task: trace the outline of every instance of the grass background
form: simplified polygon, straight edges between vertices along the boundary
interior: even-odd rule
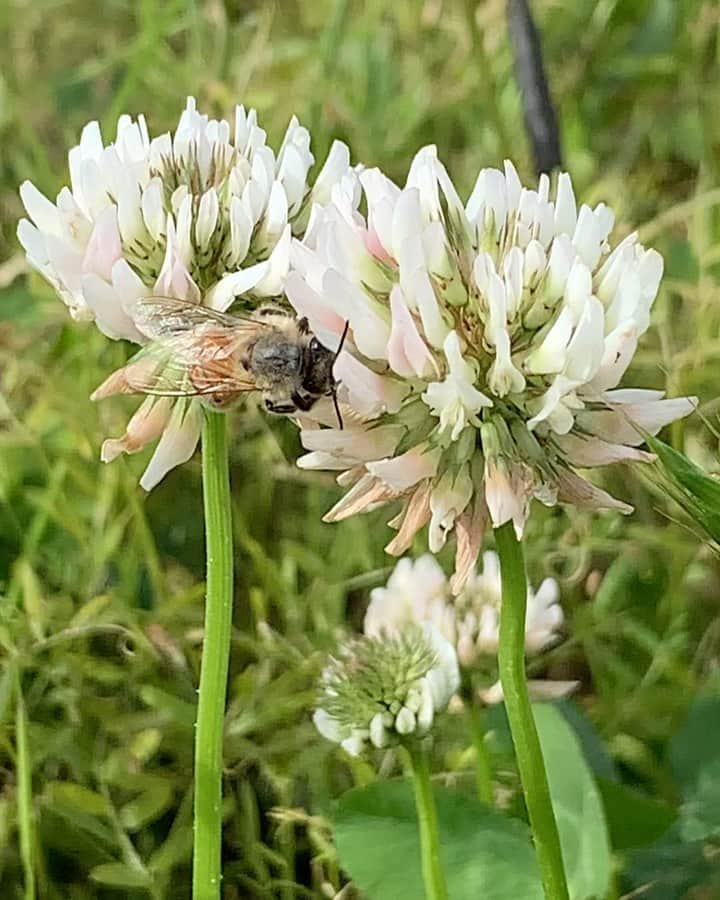
[[[443,0],[246,2],[9,0],[0,7],[0,760],[0,896],[23,897],[23,869],[33,866],[41,898],[188,897],[191,834],[191,753],[202,616],[203,541],[198,460],[173,473],[147,498],[136,486],[145,458],[99,464],[102,437],[119,432],[133,403],[89,404],[88,394],[128,351],[72,320],[44,282],[26,273],[14,234],[21,208],[16,187],[27,177],[53,197],[67,178],[66,155],[87,120],[98,118],[108,139],[121,112],[146,113],[153,134],[173,127],[188,93],[207,111],[226,115],[236,101],[255,106],[276,146],[292,112],[311,128],[318,161],[336,136],[350,143],[356,160],[379,165],[402,183],[414,150],[433,141],[465,196],[479,168],[511,156],[526,180],[533,177],[502,1]],[[370,588],[389,573],[383,512],[332,526],[319,521],[338,493],[330,477],[300,473],[292,464],[299,446],[292,425],[263,417],[251,404],[233,415],[232,465],[237,579],[230,700],[226,738],[225,897],[320,897],[321,885],[342,885],[325,816],[339,790],[373,777],[362,763],[351,769],[315,735],[308,714],[323,653],[342,629],[358,627]],[[720,10],[711,0],[537,0],[534,5],[560,120],[565,160],[581,200],[613,205],[620,235],[635,227],[666,256],[666,276],[653,321],[625,383],[697,395],[708,424],[715,425],[720,374],[719,268]],[[696,696],[718,690],[720,566],[713,552],[636,466],[602,474],[605,484],[638,508],[633,518],[538,510],[529,530],[529,566],[533,582],[551,573],[561,581],[569,638],[548,657],[550,674],[582,680],[578,701],[626,782],[672,804],[678,801],[667,745]],[[711,472],[717,468],[717,439],[698,415],[665,436]],[[619,893],[648,885],[649,875],[619,882]],[[19,841],[18,816],[29,824],[30,842]],[[460,723],[452,724],[458,744],[468,740]]]

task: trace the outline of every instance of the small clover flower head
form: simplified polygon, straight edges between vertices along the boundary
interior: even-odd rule
[[[413,736],[421,737],[429,732],[436,714],[445,709],[460,683],[457,659],[452,647],[432,625],[417,626],[412,624],[395,633],[357,639],[332,660],[323,674],[319,703],[313,718],[318,731],[326,738],[341,745],[351,755],[359,755],[368,745],[381,748]]]
[[[647,327],[664,266],[658,253],[641,245],[634,233],[612,246],[613,213],[604,205],[578,207],[568,175],[560,174],[554,196],[544,175],[535,190],[523,187],[513,166],[482,170],[466,204],[461,201],[433,146],[418,152],[402,189],[374,168],[348,174],[333,187],[330,203],[314,213],[303,242],[293,242],[287,297],[327,347],[337,348],[346,322],[350,327],[335,369],[346,430],[340,431],[320,405],[303,420],[303,441],[310,453],[300,460],[301,467],[335,469],[347,493],[325,517],[331,522],[397,499],[403,510],[392,522],[398,533],[386,549],[399,556],[408,549],[416,532],[427,524],[429,549],[436,553],[454,532],[457,551],[453,592],[460,592],[478,556],[484,530],[512,521],[520,536],[534,498],[548,505],[563,502],[630,512],[630,508],[583,478],[574,470],[619,461],[645,461],[652,457],[639,449],[643,430],[652,432],[693,410],[691,398],[663,399],[662,392],[617,388]]]
[[[266,132],[258,125],[256,111],[237,106],[234,125],[202,115],[190,97],[174,132],[151,138],[144,117],[120,116],[114,141],[106,145],[96,121],[84,126],[79,144],[69,152],[70,187],[63,187],[54,204],[27,180],[19,191],[29,218],[19,221],[18,236],[30,263],[54,287],[74,318],[93,321],[107,337],[145,344],[148,340],[136,311],[138,299],[151,295],[170,297],[225,310],[240,296],[250,305],[282,293],[289,265],[292,234],[302,235],[313,206],[328,199],[332,186],[348,170],[349,156],[346,146],[336,142],[312,189],[307,175],[314,162],[307,130],[293,117],[277,155],[266,143]],[[188,459],[196,446],[202,419],[200,402],[148,398],[131,420],[123,437],[105,442],[102,453],[104,462],[139,449],[160,437],[157,450],[141,482],[149,490],[174,466]]]

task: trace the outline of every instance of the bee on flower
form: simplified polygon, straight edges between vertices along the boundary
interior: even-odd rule
[[[373,589],[364,621],[364,633],[371,637],[396,634],[410,624],[430,623],[455,649],[465,685],[469,685],[483,703],[490,704],[501,702],[503,698],[502,688],[497,678],[497,660],[502,593],[502,583],[498,555],[491,550],[483,554],[481,572],[474,567],[460,593],[454,596],[443,570],[432,555],[426,554],[415,560],[405,557],[399,560],[385,586]],[[528,582],[525,630],[525,652],[528,657],[537,656],[560,640],[565,617],[559,601],[559,586],[553,578],[545,578],[536,591]],[[577,686],[577,682],[534,679],[529,682],[530,693],[539,699],[565,696]]]
[[[511,522],[521,536],[533,498],[549,506],[561,502],[630,512],[630,507],[581,477],[575,470],[620,461],[646,461],[652,456],[639,448],[645,431],[652,433],[694,409],[692,398],[665,399],[659,391],[617,388],[649,319],[662,274],[662,258],[654,249],[645,249],[633,233],[614,247],[609,243],[614,214],[603,204],[577,207],[569,175],[561,174],[553,197],[545,175],[534,190],[523,187],[513,166],[482,170],[467,202],[463,205],[433,146],[418,152],[402,189],[374,168],[350,174],[332,188],[331,202],[312,215],[304,240],[293,242],[286,292],[291,303],[326,347],[337,348],[346,323],[350,330],[335,367],[346,429],[335,428],[329,416],[303,417],[302,441],[308,452],[298,463],[305,468],[336,470],[346,494],[325,517],[331,522],[397,500],[402,510],[390,523],[398,532],[385,549],[398,556],[408,549],[416,532],[427,524],[430,551],[439,552],[453,531],[456,536],[456,567],[451,588],[459,593],[472,571],[486,528]]]
[[[140,302],[145,297],[165,297],[222,313],[241,297],[252,310],[265,299],[281,296],[289,266],[291,238],[303,232],[314,205],[328,201],[332,186],[349,167],[349,150],[336,141],[312,188],[307,181],[313,162],[308,131],[293,116],[277,155],[267,143],[255,111],[236,107],[234,129],[228,121],[211,119],[197,110],[194,98],[189,98],[174,133],[151,138],[144,117],[120,116],[114,142],[105,145],[97,121],[84,126],[79,145],[69,152],[70,187],[63,187],[54,204],[27,181],[19,191],[29,218],[20,221],[17,234],[31,264],[54,287],[74,318],[93,321],[106,336],[145,345],[157,335]],[[159,438],[158,446],[142,478],[141,485],[149,490],[172,468],[190,458],[197,444],[203,419],[200,401],[160,391],[144,400],[122,437],[104,442],[102,460],[109,461],[123,452],[132,453]]]

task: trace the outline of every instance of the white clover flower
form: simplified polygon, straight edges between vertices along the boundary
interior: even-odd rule
[[[533,497],[548,505],[564,502],[630,511],[629,507],[583,479],[574,468],[652,458],[639,448],[643,429],[652,433],[693,410],[692,398],[665,399],[659,391],[616,389],[648,321],[662,274],[662,257],[639,244],[635,233],[611,248],[612,212],[604,205],[577,208],[569,176],[560,174],[554,199],[545,175],[536,190],[524,189],[513,166],[482,170],[464,207],[432,146],[418,152],[402,190],[377,170],[349,173],[332,188],[330,204],[314,214],[303,243],[294,240],[286,291],[291,303],[328,347],[337,347],[346,322],[350,329],[335,370],[344,415],[353,427],[342,433],[319,404],[303,421],[303,442],[313,452],[299,460],[302,467],[340,470],[339,482],[350,491],[325,517],[330,522],[399,498],[404,510],[392,523],[399,532],[386,549],[398,555],[406,551],[417,531],[429,522],[429,548],[436,553],[453,530],[458,538],[454,590],[459,591],[477,559],[484,529],[511,521],[521,535]]]
[[[384,588],[373,588],[364,623],[365,635],[397,635],[410,625],[432,625],[455,650],[460,666],[467,671],[485,675],[494,669],[498,650],[502,587],[499,559],[494,551],[483,553],[483,568],[481,572],[473,569],[459,595],[453,597],[449,582],[433,556],[427,554],[414,561],[406,557],[399,561]],[[528,656],[537,655],[559,640],[564,617],[559,601],[559,587],[553,578],[545,578],[536,592],[528,582],[525,633],[525,651]],[[577,682],[530,680],[531,693],[539,698],[564,696],[576,686]],[[496,703],[502,701],[502,690],[499,681],[477,691],[485,703]]]
[[[345,648],[340,655],[332,660],[323,673],[319,703],[313,717],[317,729],[326,738],[341,745],[351,755],[358,756],[369,744],[379,749],[412,736],[420,737],[429,732],[436,714],[445,710],[451,698],[459,688],[460,680],[457,659],[453,648],[432,625],[426,623],[421,627],[411,624],[394,634],[360,638]]]
[[[349,168],[349,154],[345,145],[335,142],[313,190],[308,187],[308,173],[314,162],[307,130],[293,116],[277,156],[266,144],[266,132],[258,126],[256,111],[237,106],[234,130],[226,120],[213,120],[197,111],[194,99],[189,97],[174,134],[150,138],[144,117],[120,116],[114,142],[105,145],[97,121],[84,126],[79,145],[69,151],[70,187],[62,188],[54,205],[27,180],[19,191],[29,218],[20,221],[17,234],[31,264],[51,283],[76,319],[92,320],[107,337],[144,344],[148,340],[135,313],[138,299],[151,295],[167,296],[225,310],[240,296],[250,303],[282,294],[288,269],[292,234],[302,234],[314,204],[328,198],[333,185]],[[199,401],[145,400],[121,438],[105,442],[101,456],[106,462],[123,452],[134,452],[163,435],[141,483],[150,490],[169,470],[193,454],[203,418]]]

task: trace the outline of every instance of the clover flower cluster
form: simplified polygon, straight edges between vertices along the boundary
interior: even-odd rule
[[[652,457],[638,448],[645,430],[652,433],[693,409],[691,398],[665,399],[660,391],[617,388],[647,325],[664,266],[658,252],[643,247],[633,233],[612,248],[613,212],[603,204],[577,207],[569,175],[561,174],[553,197],[545,175],[535,190],[523,187],[513,166],[482,170],[467,202],[463,205],[433,146],[416,154],[403,189],[374,168],[353,173],[334,186],[330,203],[315,213],[302,242],[293,242],[286,292],[292,305],[328,347],[337,348],[347,322],[350,327],[336,366],[346,427],[341,431],[324,409],[303,418],[302,441],[308,452],[298,463],[305,468],[335,470],[347,492],[325,518],[332,522],[398,499],[403,507],[391,524],[399,532],[385,549],[398,556],[408,549],[417,531],[428,523],[430,551],[439,552],[453,530],[458,540],[453,591],[460,591],[477,559],[485,529],[511,521],[521,536],[534,497],[547,505],[563,502],[630,512],[631,508],[581,477],[574,469]]]
[[[308,132],[293,116],[277,155],[266,143],[266,132],[258,126],[256,111],[237,106],[234,128],[225,120],[213,120],[197,111],[194,99],[189,97],[174,134],[165,133],[151,140],[144,117],[120,116],[114,142],[105,145],[97,121],[84,127],[79,144],[69,152],[70,186],[62,188],[54,204],[29,181],[19,191],[29,218],[20,221],[17,234],[30,262],[57,291],[75,319],[92,320],[107,337],[145,344],[149,339],[135,310],[139,299],[150,295],[171,297],[225,311],[239,296],[251,304],[282,294],[289,265],[292,234],[302,234],[314,204],[328,201],[332,185],[349,169],[349,150],[336,141],[311,190],[307,176],[314,162]],[[130,422],[123,437],[103,444],[103,460],[108,461],[122,452],[134,452],[157,438],[161,439],[141,483],[149,490],[172,468],[190,457],[198,441],[203,409],[196,400],[147,397]]]
[[[385,586],[373,589],[364,622],[364,633],[371,637],[397,634],[409,626],[429,623],[455,648],[461,669],[487,683],[478,686],[478,695],[484,703],[498,703],[503,697],[501,685],[496,679],[502,588],[499,560],[495,551],[484,552],[482,572],[473,568],[459,596],[453,596],[448,579],[433,556],[427,553],[415,560],[406,557],[399,560]],[[525,651],[528,656],[537,655],[559,640],[564,620],[557,581],[546,577],[535,592],[528,583],[525,631]],[[562,697],[576,686],[576,682],[533,680],[529,686],[536,697]]]
[[[370,745],[379,748],[428,733],[437,714],[445,709],[460,685],[458,662],[453,648],[431,624],[411,624],[391,635],[385,634],[357,639],[343,649],[337,658],[332,659],[323,674],[320,696],[313,720],[318,730],[325,738],[339,744],[351,755],[357,756]]]

